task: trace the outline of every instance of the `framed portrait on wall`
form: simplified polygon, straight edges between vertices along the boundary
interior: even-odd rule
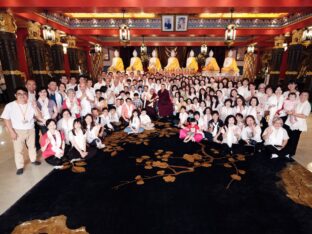
[[[175,31],[187,31],[188,27],[188,15],[176,15],[175,24]]]
[[[103,53],[104,61],[109,61],[110,60],[109,49],[107,48],[103,48]]]
[[[162,15],[162,31],[169,32],[175,31],[174,30],[174,15]]]

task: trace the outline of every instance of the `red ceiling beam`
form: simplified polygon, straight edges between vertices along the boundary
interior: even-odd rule
[[[2,0],[0,3],[0,7],[9,7],[44,8],[54,7],[59,8],[92,8],[101,7],[134,8],[140,7],[145,8],[169,8],[184,7],[187,12],[187,8],[197,7],[202,8],[216,7],[220,8],[241,7],[247,7],[253,8],[264,7],[268,8],[285,7],[289,8],[294,7],[312,7],[312,0],[273,0],[257,0],[249,1],[227,0],[212,1],[210,0],[169,0],[157,0],[159,1],[151,0],[120,0],[116,1],[108,0],[74,0],[76,1],[70,0]]]

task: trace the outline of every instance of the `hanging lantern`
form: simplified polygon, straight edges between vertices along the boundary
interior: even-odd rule
[[[98,44],[96,44],[95,43],[94,48],[95,53],[101,53],[102,49],[102,47]]]
[[[307,46],[312,43],[312,26],[310,27],[305,28],[304,32],[303,30],[302,39],[302,43],[306,46]]]
[[[142,43],[140,49],[141,54],[146,54],[147,52],[147,48],[144,42],[144,36],[142,36]]]
[[[236,26],[233,22],[233,16],[234,8],[231,8],[231,17],[230,21],[231,23],[226,27],[225,34],[225,44],[227,44],[229,46],[233,44],[236,38]]]
[[[255,48],[254,44],[250,44],[249,46],[248,44],[247,51],[249,53],[254,53]]]
[[[201,53],[205,55],[207,54],[208,48],[206,44],[202,44],[201,47]]]
[[[120,41],[124,43],[128,43],[130,40],[130,31],[129,27],[125,24],[121,24],[123,25],[120,25],[119,30]]]
[[[55,40],[55,31],[48,25],[44,25],[42,26],[43,34],[43,39],[47,41],[51,41],[54,42]]]

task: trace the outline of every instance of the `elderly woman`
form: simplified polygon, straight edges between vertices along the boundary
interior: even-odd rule
[[[62,105],[62,109],[69,109],[73,116],[77,117],[75,118],[80,118],[81,107],[81,103],[79,98],[78,100],[76,97],[76,93],[74,89],[68,89],[67,92],[67,97],[64,101]]]
[[[289,137],[287,131],[282,127],[283,125],[283,120],[279,117],[274,117],[272,123],[272,125],[266,128],[263,133],[262,136],[265,142],[264,145],[266,146],[266,150],[268,151],[271,156],[271,160],[272,159],[280,157],[285,157],[289,158],[289,151],[288,151],[286,146],[288,142]]]

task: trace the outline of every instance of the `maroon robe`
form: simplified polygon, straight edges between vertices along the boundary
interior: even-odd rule
[[[165,89],[163,92],[160,90],[158,91],[158,95],[159,99],[158,104],[159,115],[160,117],[164,117],[171,116],[173,113],[173,104],[172,104],[168,90]]]

